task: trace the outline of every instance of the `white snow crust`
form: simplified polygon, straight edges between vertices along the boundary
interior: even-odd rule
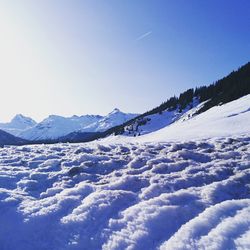
[[[85,144],[66,144],[7,147],[0,150],[0,250],[87,250],[91,249],[116,250],[125,249],[129,250],[162,249],[250,249],[250,135],[244,135],[204,140],[156,143],[129,143],[105,144],[96,142]]]

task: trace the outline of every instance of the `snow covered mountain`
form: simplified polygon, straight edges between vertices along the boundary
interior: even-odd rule
[[[1,129],[9,133],[17,136],[22,132],[30,128],[34,127],[37,123],[33,119],[22,115],[23,114],[18,114],[8,123],[0,123],[0,129]]]
[[[101,140],[104,142],[111,143],[121,142],[125,143],[134,142],[134,143],[159,142],[189,140],[213,138],[214,137],[238,135],[245,134],[250,134],[250,94],[249,94],[231,102],[213,107],[206,111],[199,114],[196,113],[204,106],[204,102],[200,104],[181,115],[178,114],[178,119],[175,121],[160,129],[155,130],[150,133],[146,133],[139,136],[133,136],[131,139],[131,134],[126,131],[121,135],[113,135]],[[151,123],[147,123],[144,127],[151,129]],[[153,117],[155,122],[159,121]],[[162,116],[158,114],[154,116]],[[171,118],[176,116],[172,115]]]
[[[119,125],[137,116],[137,114],[128,114],[124,113],[117,109],[115,109],[106,116],[93,115],[73,116],[68,118],[60,116],[52,115],[42,121],[35,126],[20,133],[19,136],[22,138],[30,140],[55,140],[59,138],[78,131],[82,133],[83,132],[98,132],[103,131],[117,125]]]
[[[116,108],[106,116],[102,117],[98,122],[93,123],[81,130],[81,132],[101,132],[107,130],[112,127],[125,123],[125,122],[134,118],[139,115],[137,114],[125,113]]]
[[[35,126],[19,134],[20,137],[23,138],[31,140],[39,140],[56,139],[62,136],[64,136],[72,132],[81,130],[82,129],[86,126],[87,126],[100,120],[102,117],[97,115],[93,115],[73,116],[68,118],[60,116],[54,115],[50,115],[50,116],[39,123]]]

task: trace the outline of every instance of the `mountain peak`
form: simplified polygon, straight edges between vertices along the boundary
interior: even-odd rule
[[[108,114],[122,113],[120,109],[117,108],[114,108],[114,110]]]
[[[26,117],[24,115],[20,114],[16,114],[12,119],[11,121],[25,119]]]
[[[18,114],[16,115],[12,118],[11,123],[25,123],[36,124],[36,123],[32,118],[28,117],[25,116],[21,114]]]

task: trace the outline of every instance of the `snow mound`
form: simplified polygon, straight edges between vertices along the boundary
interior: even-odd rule
[[[160,249],[228,249],[249,249],[250,245],[250,241],[241,239],[250,234],[249,228],[250,222],[250,199],[244,199],[239,201],[233,200],[223,202],[208,208],[202,213],[181,227],[179,231],[164,244],[163,244]]]
[[[0,247],[5,250],[38,250],[127,249],[133,250],[156,249],[249,249],[250,243],[250,137],[246,135],[193,141],[154,143],[132,143],[104,144],[96,142],[85,144],[64,144],[9,147],[0,149]]]

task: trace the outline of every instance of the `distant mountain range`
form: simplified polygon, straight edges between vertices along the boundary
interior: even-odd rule
[[[187,122],[192,119],[201,114],[205,115],[206,111],[213,107],[228,103],[250,94],[250,63],[248,63],[235,71],[234,71],[227,76],[210,85],[188,90],[182,93],[177,97],[172,97],[157,107],[140,115],[123,113],[119,109],[115,109],[106,116],[93,115],[73,116],[68,118],[52,115],[45,119],[41,123],[37,123],[32,119],[19,114],[14,117],[9,123],[1,123],[0,128],[6,132],[0,131],[0,146],[6,144],[43,143],[68,142],[84,142],[93,140],[111,135],[138,136],[154,132],[173,124],[183,122]],[[250,103],[247,107],[247,102],[244,102],[244,110],[250,111]],[[22,139],[14,137],[13,135],[23,138]]]
[[[69,134],[77,132],[90,134],[102,132],[115,126],[120,125],[129,120],[139,115],[137,114],[124,113],[116,108],[106,116],[94,115],[73,116],[68,118],[60,116],[55,115],[51,115],[40,123],[36,123],[33,119],[24,116],[20,114],[15,116],[9,123],[0,123],[0,129],[1,129],[11,134],[27,140],[33,141],[56,140]]]

